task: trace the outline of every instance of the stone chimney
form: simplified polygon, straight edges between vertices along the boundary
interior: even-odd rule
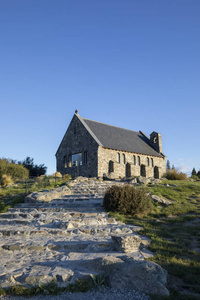
[[[150,143],[151,145],[157,152],[161,153],[163,152],[162,147],[162,143],[161,134],[154,131],[150,134]]]

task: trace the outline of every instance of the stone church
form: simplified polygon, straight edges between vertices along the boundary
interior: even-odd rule
[[[159,178],[166,172],[166,157],[162,151],[162,145],[161,134],[154,131],[150,134],[150,138],[141,131],[138,132],[121,128],[90,120],[81,117],[76,109],[76,111],[56,153],[57,171],[63,175],[65,174],[69,174],[73,177],[79,176],[90,177],[102,177],[106,176],[110,178],[118,178],[138,176]]]

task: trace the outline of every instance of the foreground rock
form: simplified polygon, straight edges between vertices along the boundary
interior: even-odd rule
[[[26,202],[50,202],[51,200],[59,198],[63,196],[64,195],[69,195],[71,194],[71,190],[66,186],[61,187],[57,188],[50,190],[45,190],[40,192],[32,193],[26,197]]]
[[[169,292],[166,287],[167,281],[167,271],[154,262],[146,261],[136,261],[131,256],[126,255],[121,257],[115,257],[109,256],[94,260],[91,267],[96,271],[100,271],[101,273],[106,275],[108,286],[116,290],[137,290],[142,293],[146,293],[151,295],[164,296],[169,296]]]
[[[156,203],[162,204],[167,206],[172,204],[172,201],[166,200],[156,195],[150,195],[151,199]]]

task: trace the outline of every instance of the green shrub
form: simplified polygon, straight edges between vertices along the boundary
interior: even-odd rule
[[[199,180],[199,177],[196,175],[192,175],[191,178],[195,180]]]
[[[70,284],[66,287],[65,291],[67,292],[74,293],[82,292],[83,293],[87,292],[89,289],[90,288],[88,284],[85,280],[81,279],[79,279],[81,280],[77,279],[74,284]]]
[[[6,210],[4,202],[0,200],[0,213],[3,212],[5,212],[5,208]]]
[[[111,211],[115,211],[123,214],[136,215],[146,215],[152,210],[153,206],[152,202],[150,198],[143,189],[137,189],[132,186],[128,185],[124,185],[123,187],[119,186],[114,186],[108,189],[104,197],[104,199],[103,203],[106,210]]]
[[[0,288],[0,296],[6,296],[6,291],[5,290]]]
[[[28,178],[29,174],[29,171],[23,166],[19,164],[14,163],[14,162],[7,159],[0,159],[0,177],[5,174],[11,177],[13,181],[20,180]]]
[[[179,172],[178,172],[174,169],[170,170],[166,170],[168,171],[162,176],[168,179],[169,180],[187,180],[187,175],[185,173]]]
[[[27,288],[21,285],[17,285],[10,287],[8,290],[8,294],[19,296],[30,296],[32,294],[32,290],[31,288]]]

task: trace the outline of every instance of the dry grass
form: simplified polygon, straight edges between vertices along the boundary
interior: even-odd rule
[[[13,180],[12,180],[11,176],[4,174],[1,176],[1,178],[0,182],[2,187],[5,187],[9,185],[13,184]]]

